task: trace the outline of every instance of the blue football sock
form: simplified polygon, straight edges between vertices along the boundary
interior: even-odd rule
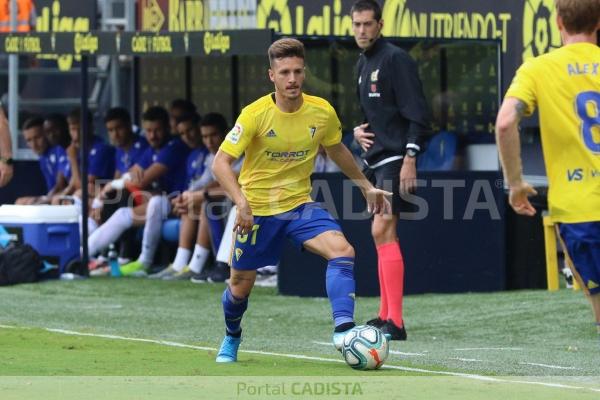
[[[326,275],[326,284],[327,294],[331,304],[334,322],[335,327],[345,323],[352,323],[354,319],[355,287],[355,283],[353,274],[354,258],[344,257],[340,257],[329,260]]]
[[[228,286],[225,290],[222,297],[222,302],[227,333],[233,336],[239,336],[242,317],[248,306],[248,297],[242,299],[235,297]]]

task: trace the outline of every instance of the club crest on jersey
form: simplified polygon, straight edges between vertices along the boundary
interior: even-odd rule
[[[232,144],[236,144],[238,143],[243,132],[243,127],[239,124],[235,124],[235,125],[232,129],[228,134],[227,136],[227,140],[231,142]]]
[[[377,90],[377,84],[373,83],[371,83],[370,90],[369,94],[368,92],[368,97],[371,98],[377,98],[381,97],[381,92],[380,94]]]
[[[317,128],[316,126],[313,126],[309,127],[310,134],[312,139],[314,139],[314,138]]]
[[[378,80],[379,69],[376,70],[371,73],[371,74],[370,78],[371,82],[377,82]]]
[[[272,129],[270,129],[266,135],[266,137],[275,137],[277,136],[274,130]]]
[[[239,248],[237,248],[236,247],[235,252],[236,259],[238,262],[241,257],[243,253],[243,250]]]

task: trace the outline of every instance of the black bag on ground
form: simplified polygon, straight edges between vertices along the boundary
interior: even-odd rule
[[[39,281],[39,272],[43,267],[43,263],[37,251],[27,244],[11,244],[0,252],[0,286],[10,285],[22,283],[32,283]]]

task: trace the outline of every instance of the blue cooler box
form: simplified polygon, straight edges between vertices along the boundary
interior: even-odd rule
[[[43,205],[26,206],[18,205],[1,205],[0,210],[0,230],[4,229],[8,233],[8,237],[21,243],[26,243],[32,246],[41,256],[46,261],[53,264],[58,264],[61,273],[67,270],[68,265],[73,262],[77,262],[80,258],[79,215],[79,207],[68,205],[59,206]],[[7,239],[7,234],[3,235],[3,241]]]

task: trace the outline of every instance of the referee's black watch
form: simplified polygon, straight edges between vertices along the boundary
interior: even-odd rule
[[[410,148],[406,150],[406,156],[410,158],[412,158],[416,157],[418,153],[417,152],[415,149]]]
[[[0,162],[5,163],[7,165],[13,165],[14,163],[14,162],[13,158],[9,157],[10,158],[0,157]]]

